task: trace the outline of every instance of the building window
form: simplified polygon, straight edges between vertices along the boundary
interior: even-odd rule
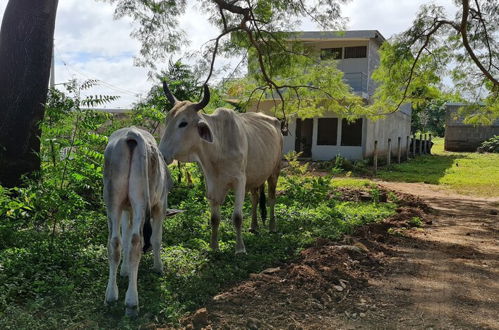
[[[345,59],[350,58],[366,58],[367,56],[367,47],[365,46],[360,46],[356,47],[345,47],[345,53],[344,57]]]
[[[341,146],[361,146],[362,140],[362,126],[363,120],[360,118],[350,122],[345,119],[342,120],[341,144]]]
[[[337,132],[338,118],[318,118],[318,128],[317,145],[337,145]]]
[[[321,60],[334,59],[341,59],[342,55],[342,48],[323,48],[325,49],[321,49]]]

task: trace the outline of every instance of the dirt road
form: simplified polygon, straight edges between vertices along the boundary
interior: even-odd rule
[[[432,185],[383,182],[379,183],[386,188],[419,196],[434,209],[433,225],[426,228],[424,232],[411,234],[407,241],[393,247],[397,253],[390,262],[392,268],[387,277],[373,283],[379,290],[382,298],[395,313],[387,319],[381,328],[452,329],[499,329],[499,218],[498,213],[499,199],[484,199],[454,194]],[[407,305],[401,306],[401,301]]]
[[[483,199],[453,194],[434,185],[379,182],[385,188],[419,196],[434,209],[427,217],[433,222],[423,230],[414,229],[405,231],[403,235],[374,235],[369,228],[369,238],[363,241],[355,239],[357,246],[367,251],[363,254],[355,250],[347,250],[337,244],[314,247],[304,251],[301,262],[254,274],[250,279],[214,298],[212,302],[192,316],[184,323],[188,328],[305,329],[499,329],[499,214],[499,199]]]

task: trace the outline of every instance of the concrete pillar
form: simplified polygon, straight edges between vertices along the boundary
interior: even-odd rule
[[[391,164],[391,139],[388,139],[388,144],[387,161],[387,166],[390,166]]]
[[[398,137],[398,141],[397,154],[397,161],[400,165],[401,161],[401,137]]]
[[[422,153],[423,137],[423,136],[422,132],[421,134],[420,132],[419,141],[419,149],[418,151],[420,156]]]
[[[433,135],[429,134],[428,143],[428,147],[427,151],[428,149],[428,154],[431,154],[431,146],[432,136]]]
[[[423,154],[426,154],[427,152],[427,134],[423,134]]]
[[[410,149],[409,151],[410,147],[410,136],[406,136],[406,145],[405,160],[408,160],[409,159]]]
[[[412,148],[413,158],[415,158],[416,152],[416,135],[414,132],[412,140]]]

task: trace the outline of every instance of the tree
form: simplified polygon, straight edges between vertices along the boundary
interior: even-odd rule
[[[499,2],[488,0],[454,0],[458,10],[453,19],[446,15],[444,8],[433,4],[423,5],[410,28],[383,46],[381,54],[381,64],[374,76],[381,84],[376,95],[376,113],[387,113],[395,111],[404,103],[409,101],[416,104],[427,99],[427,95],[420,92],[426,90],[431,94],[433,89],[441,87],[443,77],[450,77],[463,100],[467,100],[473,103],[484,102],[486,107],[466,108],[475,110],[467,114],[470,121],[488,123],[499,116],[499,24]]]
[[[303,18],[310,18],[324,29],[334,30],[343,27],[345,21],[341,17],[340,5],[349,0],[314,0],[310,1],[296,0],[202,0],[197,2],[210,17],[209,21],[219,29],[219,35],[208,43],[202,54],[207,70],[205,83],[209,82],[212,76],[217,56],[245,56],[249,52],[255,59],[260,75],[257,88],[263,89],[270,94],[275,94],[280,101],[283,116],[285,116],[285,102],[284,91],[289,90],[300,91],[308,88],[318,90],[309,84],[296,86],[288,83],[278,83],[277,78],[296,62],[309,57],[308,50],[297,42],[291,42],[294,37],[292,33],[284,32],[293,30]],[[186,1],[107,0],[116,4],[116,17],[131,16],[139,26],[132,35],[143,42],[138,63],[152,68],[156,67],[157,62],[167,58],[170,52],[178,49],[185,40],[185,33],[178,28],[179,16],[185,12]]]
[[[0,176],[0,183],[5,186],[11,187],[19,184],[23,174],[33,173],[40,169],[40,159],[38,154],[40,150],[40,133],[39,122],[43,119],[44,107],[47,97],[55,23],[58,0],[10,0],[6,8],[0,31]]]

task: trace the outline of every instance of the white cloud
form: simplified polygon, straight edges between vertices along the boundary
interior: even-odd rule
[[[147,69],[133,67],[133,57],[140,48],[140,44],[130,37],[132,27],[129,19],[113,20],[113,5],[100,1],[65,0],[59,2],[55,36],[56,56],[56,82],[61,83],[74,77],[79,79],[96,78],[117,87],[101,86],[90,90],[89,94],[121,95],[121,99],[107,106],[110,107],[128,107],[139,99],[134,94],[146,94],[152,84],[147,78]],[[418,0],[355,0],[344,6],[343,14],[351,19],[347,29],[377,29],[387,38],[408,28],[413,20],[420,5],[430,1]],[[205,43],[217,35],[216,29],[208,23],[208,19],[197,4],[189,7],[185,16],[180,25],[186,31],[191,43],[188,49],[198,49]],[[435,3],[443,5],[451,12],[455,11],[452,0],[440,0]],[[218,66],[229,64],[236,65],[238,61],[220,58],[216,60]],[[0,15],[2,18],[8,0],[0,0]],[[303,30],[316,28],[309,22],[303,22]],[[174,58],[181,56],[177,54]]]

